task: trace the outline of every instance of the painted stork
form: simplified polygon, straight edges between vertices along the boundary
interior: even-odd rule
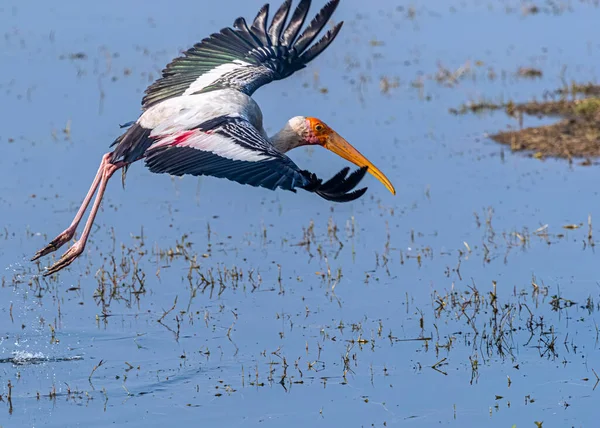
[[[340,1],[330,0],[300,34],[312,0],[300,0],[287,24],[292,4],[287,0],[279,7],[267,28],[269,5],[263,6],[250,26],[241,17],[235,21],[232,28],[225,28],[203,40],[167,65],[160,78],[146,89],[142,104],[143,113],[112,145],[114,150],[104,155],[95,178],[71,225],[47,245],[35,254],[32,261],[55,251],[71,240],[96,191],[97,195],[81,236],[56,263],[44,272],[44,276],[57,272],[71,264],[83,251],[109,179],[119,169],[123,169],[123,176],[131,163],[143,159],[151,172],[175,175],[208,175],[273,190],[277,188],[293,191],[298,188],[313,192],[329,201],[344,202],[355,200],[364,194],[367,188],[353,190],[368,171],[383,183],[391,193],[396,194],[393,185],[379,170],[344,139],[322,121],[313,117],[295,117],[289,120],[278,133],[268,138],[263,126],[262,112],[251,96],[258,88],[270,82],[285,78],[304,67],[326,49],[341,29],[343,22],[337,24],[316,43],[312,43],[327,23]],[[295,147],[318,144],[361,167],[348,176],[349,168],[345,168],[325,183],[312,173],[301,169],[284,154]]]

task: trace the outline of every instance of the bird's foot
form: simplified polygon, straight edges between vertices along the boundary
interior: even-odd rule
[[[64,231],[60,234],[54,239],[46,246],[37,252],[30,261],[34,261],[48,254],[57,250],[72,239],[75,233],[75,228],[70,227]]]
[[[84,244],[80,241],[78,241],[66,251],[59,260],[44,272],[42,276],[48,276],[53,274],[59,271],[68,266],[80,255],[81,255],[84,249]]]

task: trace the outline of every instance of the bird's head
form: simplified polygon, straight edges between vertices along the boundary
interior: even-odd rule
[[[387,177],[364,156],[341,136],[322,121],[313,117],[295,117],[288,122],[288,125],[298,137],[298,142],[295,146],[310,145],[317,145],[325,148],[360,167],[368,167],[368,172],[378,179],[392,194],[396,193],[394,187]]]

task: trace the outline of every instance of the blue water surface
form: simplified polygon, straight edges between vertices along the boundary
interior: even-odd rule
[[[388,175],[398,192],[394,197],[372,177],[365,178],[369,193],[354,203],[333,204],[306,192],[272,192],[217,179],[153,175],[140,164],[130,167],[124,189],[117,175],[111,182],[84,255],[56,277],[43,278],[38,274],[55,259],[51,256],[31,264],[30,257],[71,222],[103,155],[120,132],[119,125],[138,118],[143,91],[178,53],[241,16],[251,19],[263,2],[255,0],[81,3],[4,0],[0,7],[2,116],[0,170],[0,427],[151,426],[461,426],[592,426],[596,418],[600,356],[598,345],[598,257],[596,250],[600,170],[561,160],[539,160],[495,144],[487,135],[520,125],[505,114],[453,116],[448,110],[477,99],[528,101],[569,82],[597,81],[599,8],[592,2],[540,3],[538,13],[528,13],[524,2],[438,1],[342,1],[333,18],[346,23],[336,42],[312,64],[291,78],[268,85],[256,93],[269,132],[274,133],[292,116],[318,116],[352,143]],[[322,149],[299,149],[289,155],[302,167],[328,178],[347,163]],[[542,69],[542,79],[523,79],[516,73],[521,66]],[[526,127],[549,122],[526,117]],[[454,78],[441,79],[446,69]]]

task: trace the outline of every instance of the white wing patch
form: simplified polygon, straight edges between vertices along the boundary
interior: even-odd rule
[[[252,162],[274,159],[274,157],[247,148],[224,136],[207,133],[197,130],[185,131],[179,134],[171,135],[164,137],[150,147],[149,150],[156,148],[165,146],[184,147],[190,147],[195,149],[212,153],[221,157],[233,160]]]
[[[152,136],[159,135],[173,134],[196,127],[199,124],[216,117],[225,115],[234,116],[240,116],[245,118],[258,129],[262,129],[262,114],[259,107],[251,97],[236,90],[224,89],[193,95],[181,96],[167,99],[147,109],[139,118],[137,123],[144,128],[152,130]]]
[[[191,95],[209,86],[225,75],[235,70],[253,65],[241,60],[235,60],[232,62],[223,64],[198,77],[185,91],[182,95]]]

